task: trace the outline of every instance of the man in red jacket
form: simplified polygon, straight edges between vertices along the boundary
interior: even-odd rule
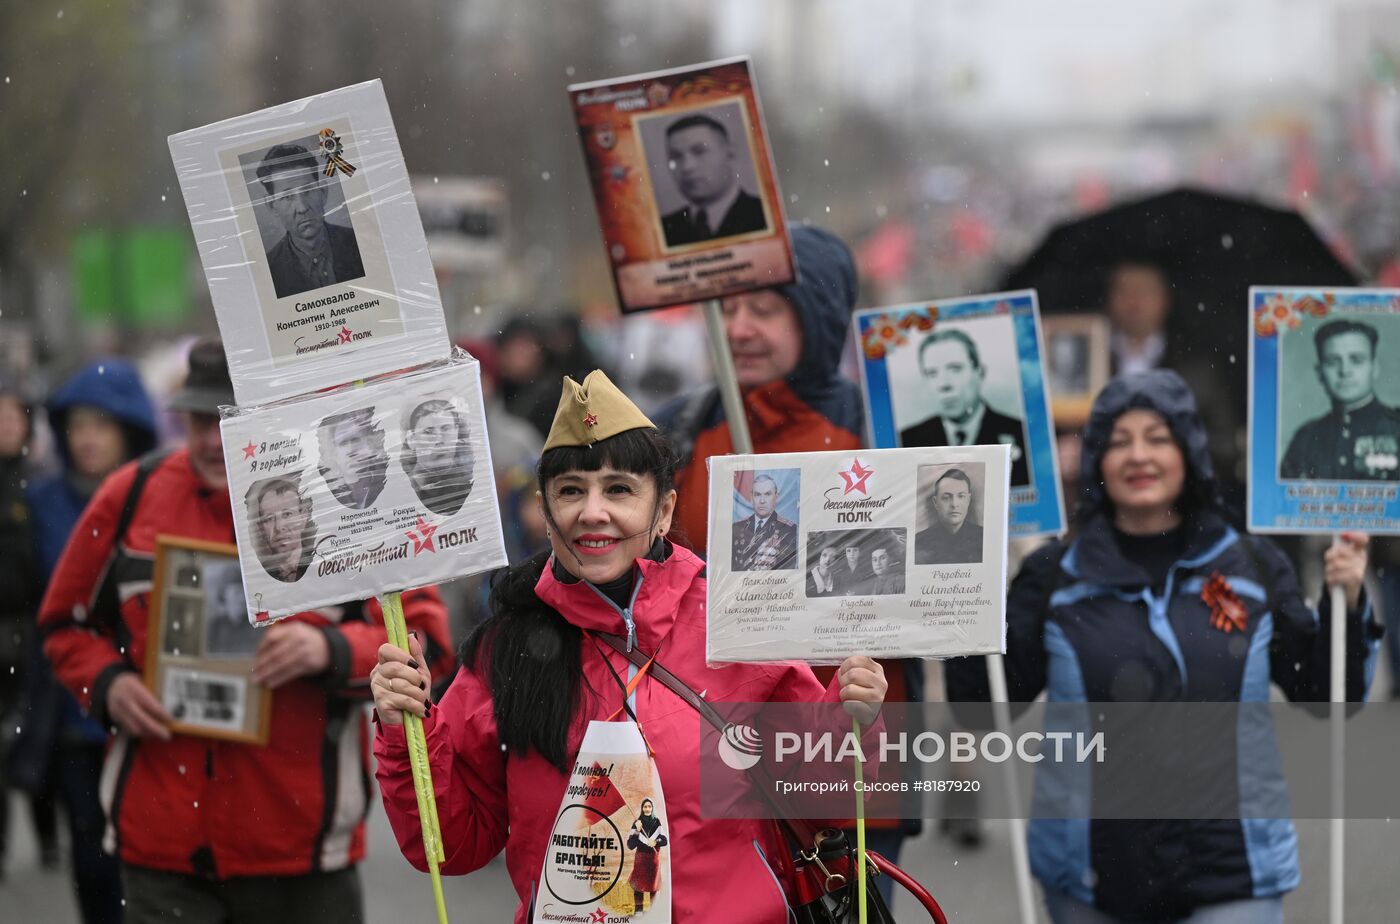
[[[108,823],[105,846],[122,861],[127,924],[155,921],[240,922],[266,919],[360,921],[364,915],[356,863],[364,856],[368,786],[367,726],[364,711],[369,675],[386,635],[377,603],[354,603],[295,615],[262,631],[251,676],[274,691],[268,744],[261,747],[169,732],[170,715],[143,683],[138,666],[145,663],[151,572],[157,534],[235,543],[217,409],[235,402],[221,343],[203,340],[191,349],[189,378],[170,406],[186,413],[189,440],[186,448],[124,466],[103,482],[73,533],[41,605],[39,621],[45,650],[59,678],[90,713],[117,731],[108,751],[101,792]],[[450,663],[446,613],[435,588],[404,593],[405,616],[439,670]],[[117,536],[128,503],[130,520]],[[100,593],[106,583],[116,594]]]

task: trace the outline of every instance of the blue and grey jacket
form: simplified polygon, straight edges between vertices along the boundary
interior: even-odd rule
[[[1272,683],[1294,701],[1326,701],[1329,689],[1330,615],[1319,616],[1303,599],[1292,565],[1273,543],[1237,533],[1208,502],[1187,514],[1185,550],[1158,589],[1143,567],[1123,555],[1116,540],[1099,470],[1114,420],[1133,407],[1153,410],[1165,417],[1188,464],[1187,490],[1207,499],[1213,486],[1205,436],[1191,393],[1174,373],[1160,370],[1111,382],[1098,399],[1083,439],[1086,518],[1076,539],[1044,546],[1026,560],[1008,592],[1006,669],[1010,701],[1028,703],[1044,691],[1051,703],[1108,702],[1268,702]],[[1205,904],[1283,894],[1300,883],[1295,830],[1289,819],[1136,820],[1032,818],[1028,836],[1032,870],[1047,890],[1068,894],[1109,913],[1143,921],[1174,920]],[[1379,633],[1364,595],[1358,608],[1348,614],[1348,700],[1363,700],[1371,679]],[[1205,582],[1218,572],[1249,611],[1243,633],[1212,628],[1210,609],[1201,596]],[[985,667],[980,657],[948,661],[949,700],[975,701],[988,699]],[[1236,755],[1221,756],[1239,778],[1239,797],[1249,796],[1244,775],[1256,770]],[[1054,781],[1037,776],[1037,792]]]

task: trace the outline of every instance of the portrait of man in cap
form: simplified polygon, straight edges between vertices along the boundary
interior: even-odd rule
[[[465,417],[449,399],[432,399],[419,404],[410,412],[404,431],[404,441],[401,463],[415,494],[427,509],[440,515],[451,515],[457,513],[472,490],[474,471],[474,455],[471,449],[469,428]]]
[[[256,555],[264,570],[276,580],[290,583],[299,580],[309,567],[314,549],[316,526],[312,516],[311,500],[300,489],[300,473],[291,475],[265,479],[252,483],[245,498],[247,515],[252,528]]]
[[[351,226],[328,220],[329,184],[339,182],[337,177],[325,177],[321,165],[313,154],[314,141],[273,145],[262,157],[255,172],[259,188],[254,203],[261,201],[275,219],[275,227],[282,233],[269,235],[267,226],[260,222],[268,266],[276,296],[283,298],[363,277],[365,273],[355,232]]]
[[[388,464],[384,432],[375,419],[373,406],[328,416],[321,421],[317,431],[320,457],[320,473],[333,496],[343,505],[353,509],[367,509],[373,505],[386,485]]]

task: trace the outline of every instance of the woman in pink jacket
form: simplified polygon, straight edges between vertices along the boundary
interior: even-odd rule
[[[375,747],[386,812],[405,856],[419,869],[427,869],[401,718],[405,712],[424,716],[446,858],[444,873],[464,874],[482,867],[503,849],[520,902],[514,921],[530,921],[550,833],[588,723],[623,718],[625,680],[638,672],[628,659],[590,634],[598,631],[625,636],[711,702],[841,702],[865,724],[875,720],[887,689],[882,670],[868,657],[849,657],[825,690],[805,664],[710,666],[705,665],[705,562],[666,539],[675,505],[673,452],[667,439],[598,371],[578,384],[566,378],[558,412],[538,468],[540,504],[550,527],[551,550],[508,570],[495,583],[490,600],[492,615],[462,646],[462,667],[439,704],[429,703],[432,681],[415,640],[410,653],[385,645],[371,683],[380,724]],[[644,673],[629,704],[652,755],[665,797],[673,920],[755,924],[787,920],[785,898],[769,860],[785,849],[770,822],[700,817],[700,714],[661,683]]]

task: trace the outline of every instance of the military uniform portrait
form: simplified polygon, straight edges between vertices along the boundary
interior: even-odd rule
[[[340,172],[328,178],[319,159],[320,139],[312,135],[239,156],[257,221],[268,270],[277,299],[284,298],[359,279],[366,275],[359,244],[340,184]]]
[[[915,336],[901,352],[907,354],[907,395],[895,406],[900,447],[938,447],[1006,444],[1010,447],[1012,488],[1031,485],[1026,429],[1020,405],[1020,378],[1009,321],[1005,320],[1005,344],[993,326],[999,319],[991,317],[956,325],[940,323],[929,333]],[[1011,346],[1010,356],[1002,356],[1002,345]]]
[[[984,502],[985,468],[982,463],[956,463],[918,467],[918,481],[914,561],[916,565],[980,564],[984,558]]]
[[[755,170],[754,159],[742,104],[736,100],[704,108],[636,119],[645,151],[664,244],[673,248],[769,231],[770,227]]]
[[[1280,441],[1285,447],[1279,466],[1280,480],[1362,481],[1400,481],[1400,388],[1400,319],[1393,315],[1353,315],[1333,318],[1289,334],[1284,343],[1282,393],[1279,410]]]
[[[734,512],[731,545],[731,567],[732,571],[791,570],[797,569],[800,469],[787,469],[736,473]]]

